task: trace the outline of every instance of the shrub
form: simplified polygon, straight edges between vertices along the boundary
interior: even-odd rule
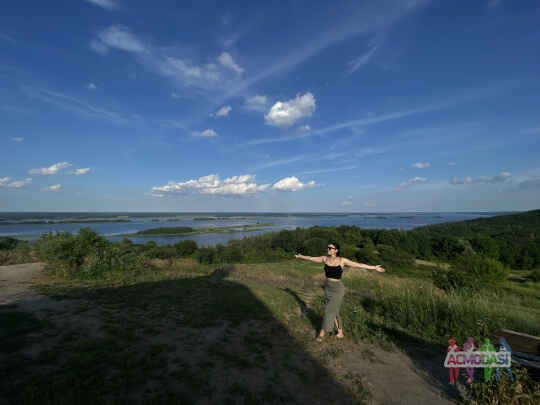
[[[540,282],[540,267],[539,269],[535,269],[531,271],[530,276],[531,279],[535,282]]]
[[[303,245],[303,249],[306,255],[311,256],[321,256],[326,253],[328,244],[328,240],[318,237],[313,237],[305,241]]]
[[[510,269],[494,259],[478,255],[473,256],[462,256],[452,265],[449,271],[439,269],[432,274],[435,285],[440,288],[446,290],[466,288],[476,290],[504,281],[508,276]]]
[[[191,240],[183,240],[179,242],[178,242],[173,245],[175,250],[176,250],[176,255],[179,257],[186,257],[190,256],[197,251],[197,245],[195,241]]]
[[[365,248],[361,248],[356,251],[355,256],[357,262],[367,264],[373,263],[377,263],[380,260],[378,255],[375,253],[374,249]]]
[[[414,263],[414,256],[402,250],[393,247],[388,245],[377,245],[377,249],[380,255],[380,258],[384,263],[393,265],[402,266],[412,266]]]
[[[199,248],[196,255],[199,262],[199,263],[204,264],[212,264],[216,263],[216,259],[217,257],[216,253],[216,249],[215,249],[211,247],[203,247]]]
[[[17,245],[21,242],[23,242],[11,237],[0,237],[0,250],[11,250],[17,247]]]

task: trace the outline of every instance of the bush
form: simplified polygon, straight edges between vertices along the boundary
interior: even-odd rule
[[[196,242],[192,240],[184,240],[179,242],[178,242],[173,245],[175,250],[176,250],[176,255],[179,257],[186,257],[190,256],[196,252],[198,248]]]
[[[202,247],[200,248],[199,248],[196,255],[199,262],[199,263],[204,264],[212,264],[216,263],[217,256],[216,253],[216,249],[215,249],[211,247]]]
[[[380,255],[380,259],[383,263],[392,265],[401,266],[412,266],[414,263],[414,256],[402,250],[393,247],[388,245],[377,245],[377,249]]]
[[[380,260],[379,256],[377,255],[373,249],[365,248],[361,248],[356,251],[355,255],[356,261],[360,263],[369,264],[378,263]]]
[[[322,256],[326,254],[328,244],[328,240],[318,237],[314,237],[305,241],[303,245],[303,249],[306,255],[311,256]]]
[[[449,271],[445,271],[441,269],[433,272],[433,279],[436,286],[445,290],[466,288],[475,290],[484,288],[505,281],[509,274],[509,268],[494,259],[478,255],[472,256],[463,256],[454,263]]]
[[[531,279],[535,282],[540,282],[540,267],[539,269],[535,269],[531,271],[530,276]]]
[[[11,237],[0,237],[0,250],[10,250],[15,249],[20,242],[23,242]]]

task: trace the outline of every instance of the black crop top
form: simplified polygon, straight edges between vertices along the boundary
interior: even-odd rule
[[[327,278],[340,279],[341,279],[342,274],[343,270],[341,266],[342,265],[334,266],[330,266],[325,263],[325,274]]]

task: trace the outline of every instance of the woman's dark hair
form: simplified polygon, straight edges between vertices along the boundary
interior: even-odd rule
[[[334,242],[329,242],[329,245],[333,245],[336,249],[336,256],[340,256],[340,247],[338,243]]]

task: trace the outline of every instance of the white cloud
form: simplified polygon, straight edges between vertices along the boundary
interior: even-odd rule
[[[23,142],[24,140],[24,138],[22,137],[13,137],[12,140],[16,142]]]
[[[42,191],[59,191],[61,187],[61,184],[57,184],[44,188],[42,188]]]
[[[450,183],[454,185],[469,184],[488,184],[501,183],[506,181],[510,179],[512,175],[510,172],[506,172],[502,171],[497,175],[489,177],[490,176],[482,176],[476,177],[466,176],[464,179],[460,180],[454,177]]]
[[[215,137],[219,135],[213,130],[211,129],[205,129],[207,130],[200,131],[196,131],[192,132],[192,134],[193,136],[210,138],[211,137]]]
[[[455,166],[458,164],[455,162],[448,162],[448,166]]]
[[[307,132],[311,131],[311,127],[308,125],[303,125],[297,128],[297,132],[301,133],[306,132]]]
[[[430,167],[430,163],[428,162],[423,162],[425,163],[419,162],[412,164],[411,167],[416,168],[425,168]]]
[[[49,167],[37,169],[32,169],[27,173],[31,174],[50,175],[55,174],[61,170],[71,166],[73,164],[66,162],[59,162]]]
[[[170,97],[174,99],[178,99],[182,97],[181,95],[175,92],[172,92],[170,96]]]
[[[0,187],[15,188],[21,188],[28,184],[32,182],[32,178],[27,178],[24,180],[15,181],[11,182],[9,177],[3,177],[5,178],[0,178]]]
[[[189,193],[199,194],[226,195],[248,195],[267,190],[270,184],[256,185],[254,175],[243,175],[230,177],[222,181],[217,174],[212,174],[198,179],[194,179],[183,182],[174,182],[170,181],[167,185],[159,187],[152,187],[152,193],[191,194]]]
[[[244,69],[237,64],[233,59],[231,55],[227,52],[224,52],[218,57],[218,61],[224,66],[232,70],[238,74],[242,74],[244,70]]]
[[[315,182],[311,181],[307,183],[302,183],[296,176],[290,176],[292,177],[287,177],[280,180],[273,185],[272,189],[283,191],[289,191],[293,192],[301,190],[306,188],[310,188],[315,186]]]
[[[346,206],[352,206],[353,204],[353,202],[349,200],[346,200],[342,202],[341,205],[345,207]]]
[[[256,95],[254,96],[246,99],[244,104],[244,108],[250,110],[262,112],[266,111],[266,109],[268,104],[268,100],[267,96],[261,95]]]
[[[99,32],[97,39],[93,40],[90,45],[93,50],[101,54],[105,54],[111,48],[112,48],[128,52],[139,53],[145,53],[149,52],[147,46],[135,35],[126,27],[122,25],[113,25]]]
[[[267,124],[283,128],[289,127],[301,119],[312,115],[316,107],[315,97],[309,92],[303,95],[299,95],[294,99],[284,102],[279,101],[275,103],[265,117]]]
[[[399,184],[399,187],[404,188],[404,187],[408,187],[416,183],[426,182],[427,180],[426,178],[417,176]]]
[[[116,2],[112,0],[84,0],[86,1],[93,4],[101,7],[109,11],[111,11],[118,8],[119,7],[117,3],[118,2]]]
[[[86,86],[87,89],[91,90],[95,90],[97,88],[95,84],[93,83],[88,83]]]
[[[232,109],[232,107],[227,105],[228,106],[224,106],[219,109],[216,114],[216,117],[223,117],[228,116],[228,115]]]
[[[67,172],[67,174],[82,175],[87,174],[90,170],[90,168],[80,168],[82,169],[77,169],[73,171]]]
[[[365,203],[364,201],[364,206],[369,207],[375,207],[376,205],[376,201],[366,201]]]

